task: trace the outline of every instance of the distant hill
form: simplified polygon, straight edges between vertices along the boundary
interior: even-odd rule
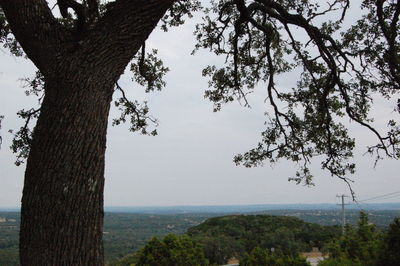
[[[230,257],[239,257],[243,256],[245,252],[249,252],[256,247],[279,250],[288,255],[294,255],[300,252],[310,251],[312,247],[323,248],[325,244],[337,237],[340,233],[340,228],[337,226],[324,226],[305,222],[295,217],[291,217],[264,215],[230,215],[228,216],[210,218],[201,224],[188,229],[188,234],[195,240],[202,244],[206,257],[211,263],[224,264]]]

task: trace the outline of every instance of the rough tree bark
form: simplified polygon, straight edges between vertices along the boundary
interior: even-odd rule
[[[103,218],[104,159],[106,147],[107,120],[115,83],[123,72],[126,66],[141,46],[166,11],[172,4],[174,0],[117,0],[102,18],[76,42],[76,33],[63,27],[53,16],[45,0],[0,0],[1,5],[14,34],[28,56],[43,74],[45,79],[45,95],[34,133],[26,169],[21,211],[20,258],[22,265],[104,265],[102,240]]]

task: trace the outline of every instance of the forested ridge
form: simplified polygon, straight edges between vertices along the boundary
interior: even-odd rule
[[[323,226],[316,224],[308,223],[294,217],[275,216],[267,215],[234,215],[211,218],[205,222],[188,230],[188,235],[203,245],[207,259],[208,257],[212,263],[225,264],[230,257],[242,257],[246,252],[249,253],[256,247],[279,250],[285,254],[295,256],[299,253],[309,251],[314,247],[323,248],[325,244],[334,239],[340,232],[339,226]]]
[[[212,217],[200,224],[189,228],[184,235],[178,236],[169,234],[164,239],[152,238],[145,247],[136,252],[129,255],[112,265],[202,265],[221,265],[227,263],[230,258],[241,258],[250,253],[256,248],[270,249],[274,248],[278,253],[291,258],[297,258],[303,262],[298,255],[301,251],[309,251],[313,246],[322,248],[340,234],[340,228],[336,226],[324,226],[305,222],[295,217],[264,215],[229,215],[220,217]],[[163,263],[156,261],[165,259]],[[193,257],[198,257],[194,261]]]
[[[188,234],[194,238],[202,239],[209,238],[225,238],[233,240],[227,242],[241,241],[243,250],[249,251],[256,246],[262,246],[266,248],[276,247],[281,249],[288,253],[303,250],[305,251],[311,249],[312,246],[321,247],[323,243],[335,237],[339,232],[338,226],[322,226],[317,224],[307,223],[297,218],[291,217],[285,217],[265,215],[233,215],[229,216],[210,218],[205,222],[188,230]]]
[[[144,247],[152,237],[161,238],[168,234],[181,235],[188,232],[194,241],[204,245],[211,241],[216,245],[223,244],[222,240],[229,240],[226,250],[232,254],[235,250],[244,251],[243,245],[249,249],[257,244],[262,237],[258,232],[265,233],[266,240],[261,242],[266,245],[279,244],[283,247],[286,242],[288,248],[293,247],[301,251],[307,251],[313,244],[322,248],[327,243],[326,239],[330,239],[332,233],[340,230],[337,225],[340,220],[340,213],[336,211],[324,210],[273,210],[260,215],[248,215],[242,216],[238,215],[219,217],[224,214],[213,213],[179,214],[158,214],[118,213],[108,212],[105,216],[104,238],[105,252],[105,257],[107,264],[115,264],[120,260],[124,258],[132,259],[132,253],[137,251]],[[0,217],[6,221],[0,223],[0,265],[18,265],[18,247],[19,213],[15,212],[0,212]],[[386,211],[368,211],[370,222],[377,225],[378,231],[385,232],[395,216],[400,216],[399,211],[384,210]],[[347,214],[348,222],[356,227],[359,214],[358,211],[348,210]],[[267,232],[273,228],[276,232]],[[254,241],[247,241],[254,237],[256,233]],[[306,242],[313,239],[314,243]],[[336,224],[336,226],[323,226]]]
[[[362,266],[366,265],[375,266],[394,266],[400,264],[400,256],[398,252],[400,245],[400,217],[394,219],[387,229],[382,231],[369,221],[367,213],[360,211],[357,226],[347,225],[343,234],[338,226],[324,226],[305,222],[293,217],[288,217],[265,215],[234,215],[211,218],[199,225],[189,228],[186,235],[178,236],[169,234],[162,239],[153,237],[144,248],[127,256],[113,265],[117,266],[130,265],[142,266],[147,265],[223,265],[232,260],[240,261],[239,265],[250,266],[268,265],[281,266],[304,266],[311,265],[307,261],[305,252],[317,247],[322,251],[321,255],[325,258],[319,265],[328,266]]]

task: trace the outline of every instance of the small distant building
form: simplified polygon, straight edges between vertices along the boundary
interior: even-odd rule
[[[232,258],[228,260],[228,264],[222,266],[238,266],[239,264],[239,260],[236,258]]]
[[[327,256],[329,255],[321,253],[317,247],[313,247],[311,252],[309,252],[301,253],[302,256],[306,258],[307,262],[308,262],[313,266],[317,266],[319,263],[320,262],[329,257]]]
[[[0,217],[0,223],[3,223],[7,221],[6,218],[2,217]]]

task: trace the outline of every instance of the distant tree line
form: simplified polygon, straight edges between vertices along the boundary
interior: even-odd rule
[[[306,266],[310,264],[300,255],[301,251],[308,251],[313,246],[318,246],[330,256],[318,265],[325,266],[393,266],[400,265],[400,218],[396,218],[386,231],[382,232],[377,229],[375,225],[369,223],[367,214],[361,211],[358,226],[346,226],[346,235],[340,236],[339,228],[315,225],[307,223],[292,217],[277,217],[265,215],[240,215],[211,218],[205,222],[188,230],[188,235],[178,236],[171,234],[160,240],[156,238],[151,239],[146,246],[137,252],[131,254],[118,262],[114,266],[134,265],[138,266],[201,265],[217,265],[226,264],[230,258],[239,258],[241,266],[258,266],[262,265],[283,266]]]

